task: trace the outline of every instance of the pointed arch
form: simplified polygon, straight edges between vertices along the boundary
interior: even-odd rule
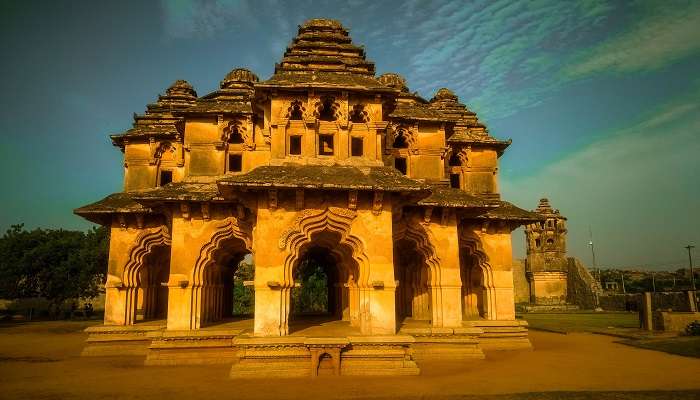
[[[235,242],[233,246],[238,246],[239,252],[250,252],[252,248],[251,227],[247,224],[234,217],[229,217],[217,223],[214,232],[209,240],[200,250],[199,255],[194,265],[190,279],[191,297],[191,312],[190,329],[199,329],[202,325],[202,323],[213,318],[209,313],[213,311],[203,307],[205,294],[208,285],[210,285],[208,277],[211,275],[208,270],[217,262],[217,253],[222,252],[228,243]]]
[[[484,250],[480,238],[474,233],[463,227],[460,227],[459,238],[459,244],[461,249],[465,249],[468,253],[474,257],[476,261],[476,267],[481,273],[483,278],[482,283],[484,291],[483,302],[484,318],[488,320],[496,320],[496,295],[493,270],[489,262],[489,258]],[[463,260],[460,259],[461,267],[459,272],[464,273],[467,268]],[[465,287],[465,276],[462,276],[463,290],[469,291],[470,287]]]
[[[332,96],[321,96],[319,100],[315,102],[314,109],[314,115],[318,120],[333,121],[342,121],[344,116],[341,107],[340,103],[336,101],[336,98]]]
[[[344,250],[341,245],[335,250],[349,256],[358,264],[358,275],[355,280],[359,287],[369,287],[369,261],[364,250],[364,244],[360,238],[350,234],[351,226],[353,221],[357,215],[355,211],[336,207],[329,207],[324,210],[305,210],[301,212],[292,226],[281,235],[277,245],[281,249],[287,249],[288,253],[284,263],[284,278],[283,287],[290,288],[293,284],[293,269],[303,250],[303,246],[312,242],[312,236],[323,231],[339,234],[339,244],[347,246]]]
[[[429,229],[413,215],[413,218],[407,216],[394,223],[393,230],[393,239],[395,247],[395,255],[401,241],[413,243],[410,250],[415,250],[420,260],[418,264],[411,264],[399,257],[394,260],[396,278],[405,282],[399,284],[397,317],[410,315],[414,319],[428,319],[435,326],[442,326],[442,281],[440,261],[434,246],[435,239]]]
[[[126,291],[125,302],[125,325],[132,325],[136,319],[139,283],[139,274],[144,266],[146,256],[150,254],[156,246],[171,246],[171,236],[167,226],[163,225],[153,230],[142,231],[137,237],[130,251],[129,258],[125,266],[122,279]]]
[[[403,124],[394,125],[391,130],[391,142],[393,148],[414,148],[416,144],[417,139],[414,130],[410,126]]]
[[[247,149],[254,149],[254,142],[252,134],[248,127],[250,121],[250,117],[243,117],[241,118],[237,118],[229,121],[223,129],[222,141],[223,141],[229,144],[242,144]]]

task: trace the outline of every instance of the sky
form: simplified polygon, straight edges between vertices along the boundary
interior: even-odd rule
[[[129,129],[133,113],[142,113],[175,79],[187,79],[201,96],[216,89],[228,70],[245,66],[267,79],[303,20],[319,17],[340,19],[355,42],[364,46],[378,73],[397,72],[406,78],[410,89],[429,99],[440,87],[449,87],[486,123],[493,136],[514,141],[501,159],[499,175],[502,197],[526,209],[534,209],[544,196],[568,218],[568,253],[591,265],[589,238],[592,231],[598,266],[673,269],[687,266],[686,244],[700,245],[700,1],[572,1],[550,0],[520,1],[382,1],[347,0],[342,2],[189,0],[153,1],[0,1],[0,91],[0,168],[3,186],[0,190],[0,231],[22,222],[27,227],[86,229],[92,225],[71,213],[73,209],[121,190],[123,175],[122,153],[112,145],[107,135]],[[524,256],[524,235],[520,229],[513,234],[514,256]],[[692,254],[700,261],[700,250]]]

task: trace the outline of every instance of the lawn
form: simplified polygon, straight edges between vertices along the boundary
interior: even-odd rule
[[[689,337],[663,338],[659,339],[626,340],[620,341],[621,343],[636,347],[660,351],[683,356],[700,358],[700,336],[691,336]]]
[[[639,318],[637,313],[615,312],[577,312],[575,313],[527,313],[522,315],[522,318],[528,322],[530,328],[562,333],[577,332],[597,332],[615,329],[635,329],[639,327]]]

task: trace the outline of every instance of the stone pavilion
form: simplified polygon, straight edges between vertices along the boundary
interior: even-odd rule
[[[111,229],[104,324],[91,329],[84,355],[143,354],[148,365],[231,363],[231,377],[304,376],[323,374],[417,374],[422,359],[467,359],[483,357],[483,349],[529,348],[525,324],[515,319],[511,233],[517,227],[543,220],[539,214],[525,211],[500,198],[498,183],[498,159],[512,142],[492,137],[484,123],[447,88],[439,89],[429,101],[410,91],[405,79],[396,73],[377,74],[364,49],[353,43],[346,29],[336,20],[313,19],[303,23],[269,78],[263,81],[249,69],[235,68],[224,77],[218,90],[200,97],[189,82],[177,80],[141,115],[135,115],[132,129],[110,137],[124,155],[124,190],[75,210],[76,214]],[[292,292],[298,284],[297,270],[310,259],[323,266],[327,280],[327,308],[321,317],[295,316]],[[232,318],[233,278],[242,259],[254,264],[254,313],[248,318]]]

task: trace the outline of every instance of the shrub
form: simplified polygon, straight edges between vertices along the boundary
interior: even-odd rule
[[[690,336],[700,336],[700,321],[692,321],[686,328],[686,334]]]

